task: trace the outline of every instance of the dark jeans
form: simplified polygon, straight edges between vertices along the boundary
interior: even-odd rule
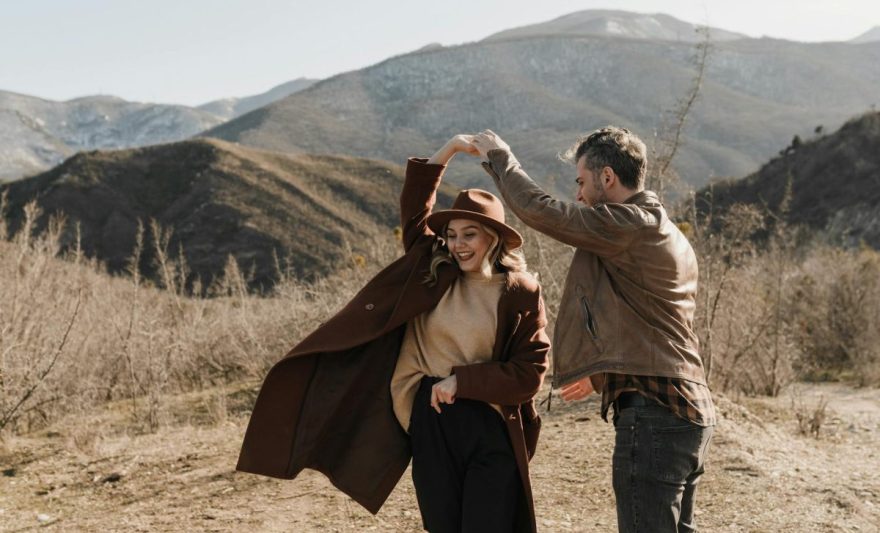
[[[696,488],[704,469],[707,448],[713,432],[713,427],[704,428],[678,417],[665,407],[655,404],[622,409],[614,418],[616,437],[612,465],[612,476],[617,505],[618,526],[621,533],[651,532],[696,532],[694,516]]]
[[[515,511],[521,484],[513,452],[505,425],[498,412],[484,402],[457,399],[454,404],[440,404],[442,412],[438,414],[429,404],[432,384],[438,379],[426,377],[422,379],[414,401],[410,427],[413,457],[412,464],[412,477],[425,529],[432,533],[472,532],[476,533],[513,532]]]

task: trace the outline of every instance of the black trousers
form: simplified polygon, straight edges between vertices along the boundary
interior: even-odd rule
[[[431,386],[440,379],[425,377],[421,382],[414,401],[410,427],[413,454],[412,475],[424,528],[431,533],[475,532],[484,533],[513,531],[516,506],[521,487],[518,471],[506,427],[499,413],[486,403],[475,401],[458,399],[452,404],[440,404],[442,413],[438,413],[430,406]]]

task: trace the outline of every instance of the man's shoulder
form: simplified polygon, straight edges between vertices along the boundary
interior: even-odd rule
[[[614,210],[618,216],[623,216],[628,218],[638,227],[658,228],[664,221],[667,217],[665,209],[660,201],[659,197],[655,192],[648,190],[643,190],[634,194],[622,202],[615,204],[603,204],[611,210]]]

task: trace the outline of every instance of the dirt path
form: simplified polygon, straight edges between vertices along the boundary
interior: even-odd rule
[[[375,531],[420,531],[420,520],[408,472],[378,516],[373,516],[331,487],[322,475],[307,471],[294,481],[281,481],[232,472],[246,420],[232,400],[228,420],[205,425],[205,394],[189,396],[179,404],[176,421],[151,435],[125,436],[119,415],[111,412],[91,419],[68,419],[42,434],[8,441],[0,446],[0,531],[109,531],[307,531],[336,532]],[[712,446],[709,465],[700,490],[698,520],[703,531],[880,531],[880,389],[851,389],[841,385],[804,386],[795,396],[809,408],[822,396],[830,401],[819,439],[797,435],[797,423],[788,392],[775,399],[717,400],[722,415]],[[540,531],[617,531],[609,473],[613,428],[599,419],[596,398],[577,404],[554,403],[553,412],[544,415],[542,439],[532,466]]]

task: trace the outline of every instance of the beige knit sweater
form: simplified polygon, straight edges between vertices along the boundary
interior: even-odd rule
[[[445,377],[451,375],[452,367],[490,361],[492,356],[497,325],[497,308],[504,282],[504,274],[495,274],[489,279],[484,278],[481,273],[463,272],[447,291],[435,308],[416,317],[408,323],[395,370],[391,382],[391,390],[394,411],[402,427],[408,432],[413,403],[422,376]]]

